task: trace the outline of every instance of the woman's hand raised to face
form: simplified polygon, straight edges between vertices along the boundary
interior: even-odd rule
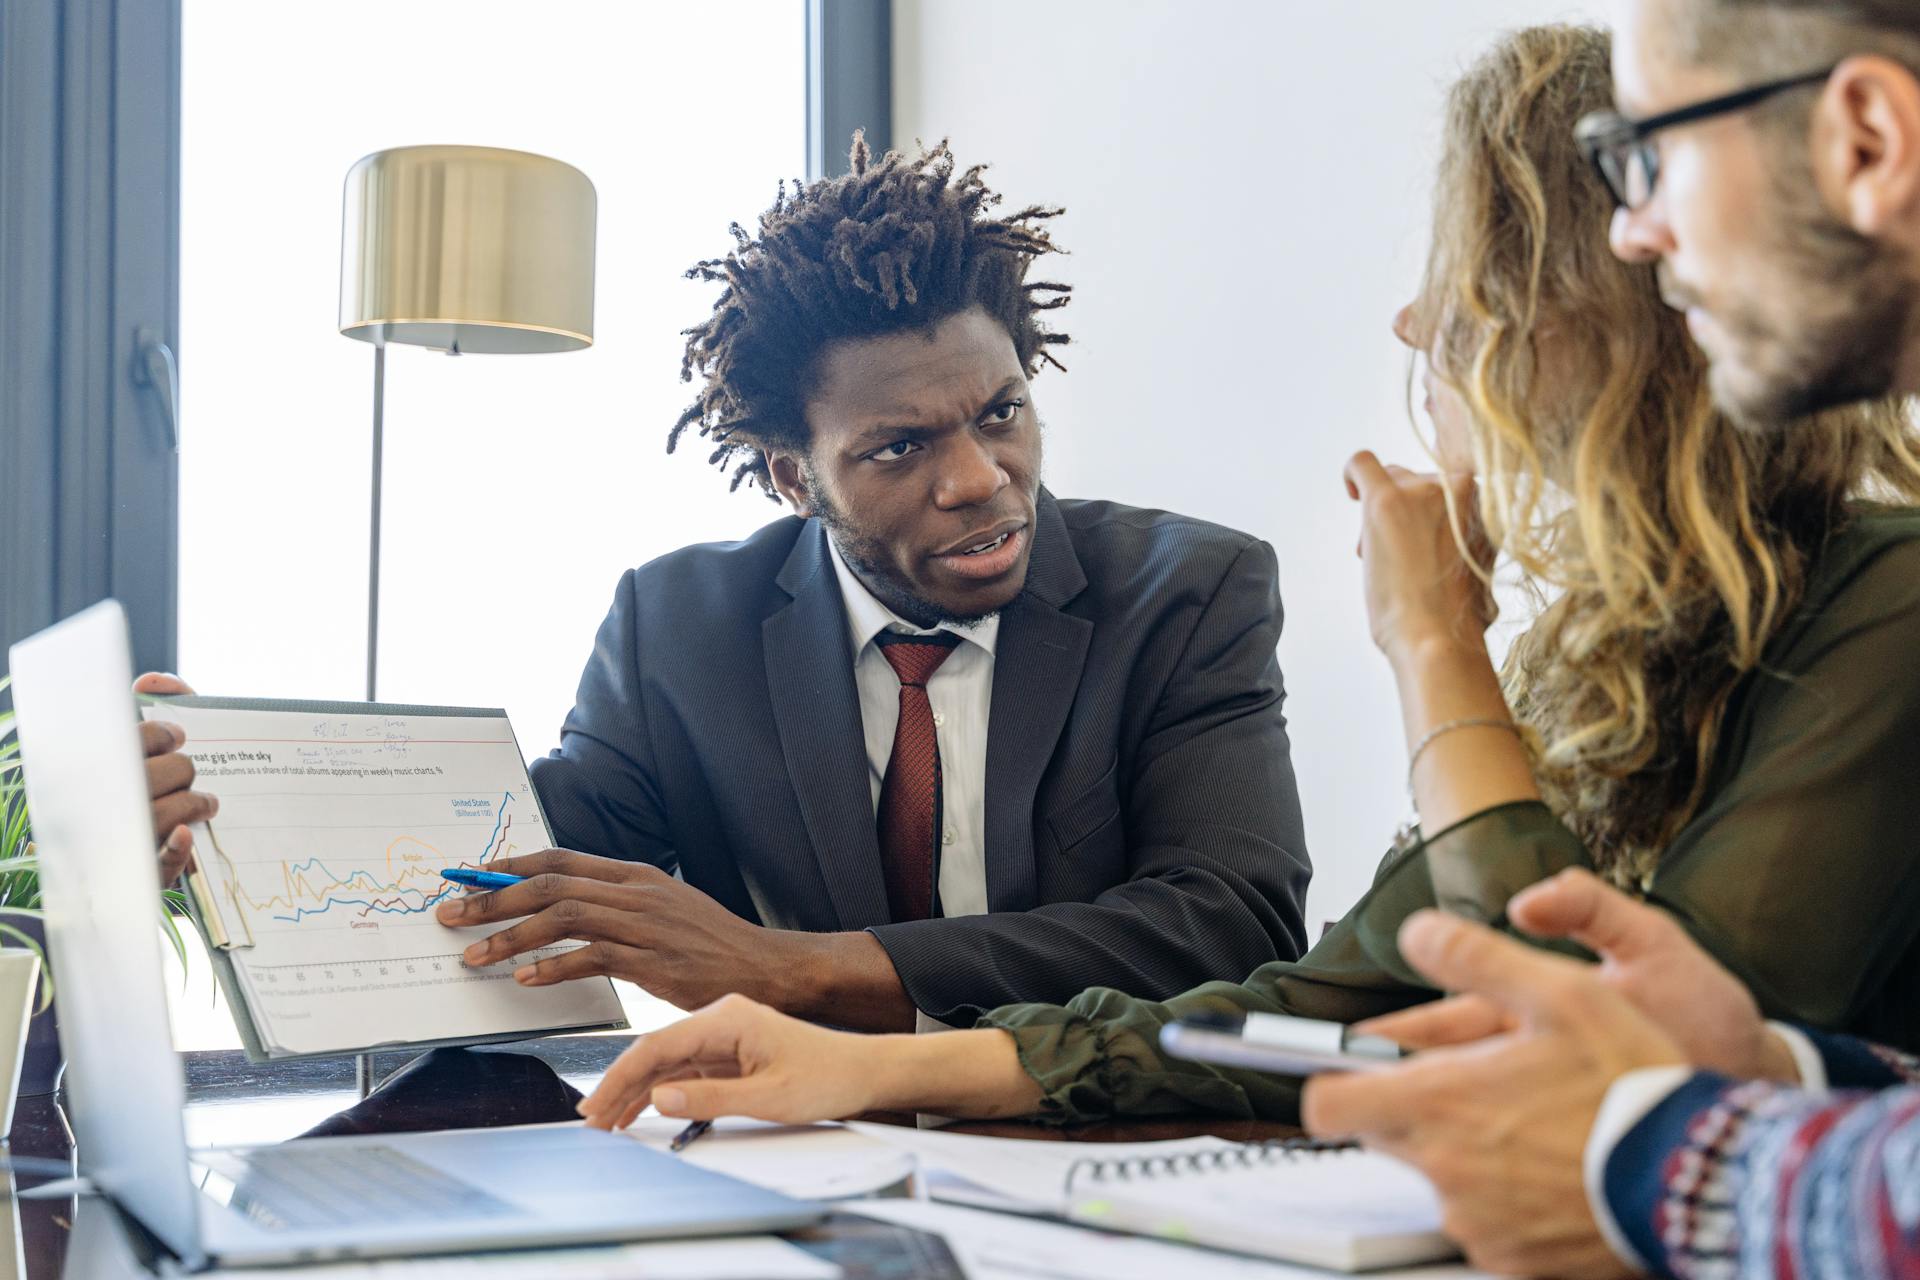
[[[1348,494],[1363,506],[1358,553],[1364,564],[1370,627],[1376,645],[1397,664],[1433,640],[1479,644],[1496,611],[1491,590],[1462,552],[1449,515],[1450,496],[1475,561],[1482,571],[1490,569],[1493,557],[1479,526],[1473,476],[1424,474],[1382,464],[1372,452],[1363,451],[1351,457],[1343,473]]]

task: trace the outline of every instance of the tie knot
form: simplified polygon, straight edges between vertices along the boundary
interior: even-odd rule
[[[959,638],[948,632],[925,636],[890,635],[883,633],[875,638],[882,655],[893,669],[903,686],[924,686],[959,643]]]

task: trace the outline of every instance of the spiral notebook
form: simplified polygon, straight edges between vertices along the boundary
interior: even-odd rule
[[[1349,1145],[1293,1140],[1238,1145],[1212,1136],[1160,1142],[1099,1144],[1097,1158],[1085,1158],[1089,1144],[1024,1140],[854,1122],[849,1128],[914,1155],[922,1187],[930,1199],[1002,1212],[1067,1219],[1093,1226],[1339,1270],[1362,1271],[1454,1258],[1458,1251],[1440,1232],[1441,1213],[1436,1193],[1421,1174],[1399,1161]]]
[[[1065,1190],[1066,1217],[1090,1225],[1348,1272],[1365,1271],[1454,1258],[1459,1251],[1441,1232],[1441,1207],[1432,1185],[1415,1169],[1395,1159],[1356,1147],[1289,1140],[1226,1146],[1154,1156],[1078,1160],[1069,1168]]]

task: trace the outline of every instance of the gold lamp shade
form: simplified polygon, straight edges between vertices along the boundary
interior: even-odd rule
[[[339,326],[342,334],[377,345],[400,343],[471,353],[540,353],[582,349],[593,342],[594,267],[597,200],[591,180],[570,165],[540,155],[496,148],[436,145],[392,149],[368,155],[353,166],[345,181]]]

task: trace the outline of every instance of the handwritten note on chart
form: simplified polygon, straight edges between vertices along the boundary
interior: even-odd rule
[[[503,1035],[624,1024],[617,997],[605,978],[527,989],[510,977],[526,955],[476,970],[461,961],[462,948],[489,930],[452,930],[435,922],[433,907],[460,890],[440,877],[447,867],[478,867],[552,843],[510,725],[501,711],[182,697],[146,706],[144,715],[182,724],[200,788],[219,797],[220,813],[194,833],[201,876],[195,895],[217,943],[226,943],[246,1007],[270,1056],[346,1052],[377,1046],[497,1038]]]

